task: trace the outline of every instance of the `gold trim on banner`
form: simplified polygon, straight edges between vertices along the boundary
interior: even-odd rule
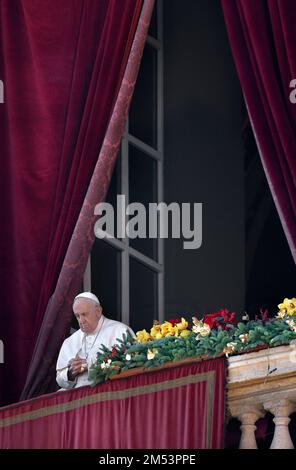
[[[203,381],[207,381],[207,388],[206,392],[207,396],[207,448],[210,448],[212,431],[213,405],[215,370],[195,375],[189,375],[185,377],[132,388],[123,390],[97,393],[68,402],[42,408],[2,419],[0,419],[0,428],[4,428],[13,425],[28,421],[46,417],[55,414],[70,411],[88,405],[106,401],[121,400],[126,398],[140,396],[146,394],[155,393],[189,385],[198,383]]]

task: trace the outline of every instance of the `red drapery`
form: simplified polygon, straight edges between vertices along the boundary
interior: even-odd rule
[[[296,105],[289,100],[291,91],[290,85],[292,79],[296,79],[296,37],[295,33],[296,15],[295,0],[222,0],[222,5],[231,46],[238,73],[266,176],[293,256],[296,262]]]
[[[26,399],[46,392],[55,390],[55,363],[62,342],[69,328],[72,315],[72,307],[73,299],[79,290],[89,254],[94,238],[94,224],[97,216],[94,216],[94,209],[97,203],[104,200],[108,189],[125,124],[139,68],[154,4],[154,0],[144,0],[139,21],[122,81],[98,159],[73,233],[67,251],[59,276],[55,290],[48,303],[34,351],[25,386],[20,399]]]
[[[93,388],[86,387],[44,396],[0,410],[0,448],[52,448],[67,449],[71,448],[138,449],[186,449],[223,448],[223,436],[225,393],[225,358],[215,359],[148,373],[105,383]]]
[[[30,358],[48,301],[54,290],[62,265],[100,150],[123,75],[142,4],[142,0],[83,0],[69,0],[65,3],[54,0],[0,0],[1,47],[0,62],[0,78],[4,84],[5,103],[0,105],[1,170],[0,175],[1,204],[0,265],[1,305],[1,322],[0,339],[4,342],[5,364],[0,366],[0,402],[16,401],[24,383]]]

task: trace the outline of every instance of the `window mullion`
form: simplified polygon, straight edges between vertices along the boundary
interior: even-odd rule
[[[158,146],[157,148],[160,158],[157,163],[157,192],[158,204],[164,200],[163,164],[164,154],[164,130],[163,87],[163,2],[159,0],[156,5],[157,11],[157,33],[159,46],[157,52],[157,140]],[[162,270],[158,273],[157,280],[158,302],[158,314],[160,323],[164,320],[165,312],[164,283],[164,239],[158,237],[158,263],[162,266]]]
[[[121,293],[122,315],[122,321],[127,324],[131,323],[130,322],[129,316],[130,308],[130,296],[129,263],[129,255],[128,251],[129,241],[127,236],[123,241],[126,248],[121,252]],[[124,194],[126,198],[126,205],[130,204],[129,203],[129,145],[128,141],[125,136],[122,140],[121,151],[122,164],[121,165],[121,188],[122,194]],[[128,122],[127,120],[126,129],[126,133],[128,133]],[[126,219],[125,221],[125,227],[126,225]]]

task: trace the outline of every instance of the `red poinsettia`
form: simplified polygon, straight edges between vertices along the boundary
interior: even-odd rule
[[[116,348],[114,347],[113,347],[110,355],[112,359],[113,358],[116,356],[117,352]]]
[[[263,322],[268,321],[269,314],[268,309],[262,310],[264,309],[260,308],[260,315],[261,319],[258,315],[255,315],[255,321],[258,321],[260,318]]]
[[[234,319],[235,319],[235,314],[234,312],[230,313],[228,309],[220,309],[220,310],[211,314],[207,314],[204,318],[204,323],[207,323],[211,329],[220,327],[223,329],[229,329],[226,324],[231,324],[235,325],[236,323]]]
[[[166,320],[174,326],[176,324],[181,323],[181,319],[168,319],[170,320]]]
[[[106,362],[110,359],[112,360],[117,354],[118,351],[117,350],[115,347],[112,347],[111,353],[107,356],[104,359],[105,363]]]

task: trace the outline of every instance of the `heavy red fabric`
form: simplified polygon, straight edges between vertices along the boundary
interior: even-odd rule
[[[26,382],[21,398],[25,399],[47,392],[55,390],[55,367],[57,356],[65,335],[69,332],[72,313],[72,305],[74,296],[79,292],[83,275],[94,238],[94,226],[97,216],[94,216],[94,209],[97,204],[105,199],[125,125],[146,39],[155,0],[144,0],[143,6],[124,75],[96,166],[73,233],[63,263],[55,290],[48,303],[33,355]]]
[[[35,448],[76,449],[80,448],[91,449],[186,449],[223,448],[223,437],[225,394],[225,358],[210,360],[108,382],[95,387],[83,387],[75,390],[47,395],[8,407],[0,410],[0,448]]]
[[[222,0],[222,5],[231,46],[237,70],[267,179],[293,256],[296,262],[296,105],[290,101],[291,90],[290,85],[291,81],[296,78],[296,37],[295,33],[296,15],[295,0]]]
[[[17,400],[24,383],[31,355],[48,301],[54,290],[62,265],[99,153],[123,75],[142,4],[141,0],[69,0],[65,2],[56,0],[0,0],[1,43],[0,78],[4,84],[5,103],[0,105],[1,170],[0,175],[1,207],[0,259],[1,319],[0,339],[4,342],[5,364],[0,366],[1,402]]]

